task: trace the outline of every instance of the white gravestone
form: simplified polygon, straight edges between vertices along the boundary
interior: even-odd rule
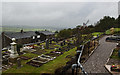
[[[44,46],[42,44],[42,50],[44,50]]]
[[[11,44],[11,48],[10,53],[11,51],[10,58],[14,58],[18,57],[17,48],[17,43],[15,43],[15,38],[12,38],[12,40],[13,42],[9,44]]]

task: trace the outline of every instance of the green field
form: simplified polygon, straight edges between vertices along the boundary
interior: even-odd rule
[[[21,28],[16,28],[8,27],[4,27],[3,26],[2,31],[15,32],[20,32]],[[35,28],[37,29],[29,28],[23,28],[24,31],[41,31],[45,29],[39,29]]]

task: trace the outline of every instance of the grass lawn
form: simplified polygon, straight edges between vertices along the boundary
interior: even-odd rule
[[[23,67],[19,68],[21,69],[16,69],[17,67],[17,65],[16,65],[9,69],[3,72],[4,73],[54,73],[56,69],[65,65],[66,65],[66,61],[67,63],[70,59],[71,58],[66,58],[67,54],[68,55],[74,56],[76,53],[75,49],[76,51],[76,47],[72,49],[67,52],[64,53],[52,61],[49,62],[45,64],[38,68],[34,67],[30,65],[28,65],[25,63],[29,61],[27,60],[23,60],[22,63]],[[26,54],[26,56],[30,56],[32,54],[28,55],[30,54]],[[31,56],[35,56],[37,55],[33,55]]]
[[[119,56],[118,55],[118,49],[114,49],[114,50],[111,56],[109,57],[115,59],[119,59],[120,60]]]
[[[103,34],[103,32],[95,32],[91,34],[94,36],[100,35],[99,36]]]
[[[120,28],[114,28],[115,33],[116,32],[120,31]],[[111,33],[110,30],[108,30],[104,33],[109,34]]]
[[[20,56],[23,56],[32,57],[30,58],[35,57],[39,55],[31,53],[27,53],[23,55]]]

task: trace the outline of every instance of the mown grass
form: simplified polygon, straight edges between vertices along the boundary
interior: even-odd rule
[[[114,28],[114,32],[116,32],[120,31],[120,28]],[[110,29],[108,31],[107,29],[105,33],[107,34],[111,34]]]
[[[95,32],[91,34],[94,36],[100,35],[99,36],[103,34],[103,32]]]

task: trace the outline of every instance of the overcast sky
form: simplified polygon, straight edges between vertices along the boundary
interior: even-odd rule
[[[9,26],[16,25],[20,25],[31,26],[36,27],[34,26],[45,27],[52,27],[67,28],[71,27],[72,28],[78,25],[78,24],[82,24],[82,23],[87,21],[89,18],[89,24],[93,24],[97,22],[100,19],[104,17],[102,16],[109,16],[117,18],[118,14],[118,3],[116,2],[3,2],[2,7],[2,25],[11,25]]]

